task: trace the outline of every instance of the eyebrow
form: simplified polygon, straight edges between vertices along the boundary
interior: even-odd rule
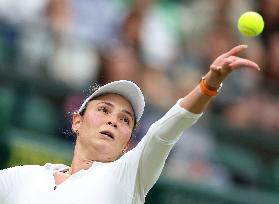
[[[103,103],[111,107],[113,107],[115,106],[111,103],[106,101],[102,101],[98,103],[97,104],[97,105]],[[124,109],[121,111],[127,114],[133,119],[134,119],[133,114],[129,111]]]

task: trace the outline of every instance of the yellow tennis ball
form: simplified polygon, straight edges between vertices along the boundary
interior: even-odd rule
[[[238,20],[238,29],[244,36],[251,37],[257,36],[263,31],[264,25],[264,21],[262,17],[259,13],[253,11],[249,11],[244,13],[243,13]]]

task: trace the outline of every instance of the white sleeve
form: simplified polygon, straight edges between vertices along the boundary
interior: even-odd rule
[[[160,175],[168,155],[170,151],[173,146],[178,140],[181,135],[185,129],[193,125],[199,118],[203,114],[194,114],[186,110],[179,105],[180,100],[178,100],[176,104],[159,120],[152,125],[151,126],[147,133],[136,147],[132,151],[130,156],[135,160],[138,160],[137,169],[135,190],[143,196],[145,196],[150,189],[156,182]]]
[[[17,187],[18,183],[18,175],[20,167],[18,166],[19,167],[14,167],[2,170],[0,170],[0,203],[4,203],[5,200],[12,191]]]

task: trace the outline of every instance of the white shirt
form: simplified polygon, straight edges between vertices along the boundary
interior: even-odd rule
[[[61,184],[54,190],[55,183],[53,174],[57,171],[67,168],[65,165],[57,164],[47,164],[43,166],[29,165],[10,168],[0,171],[0,204],[43,204],[45,203],[58,204],[135,204],[144,203],[146,194],[155,183],[159,177],[169,152],[184,130],[194,124],[201,115],[191,113],[181,107],[178,101],[163,117],[152,125],[146,134],[136,147],[128,152],[116,161],[107,163],[96,162],[87,170],[81,170],[70,177]]]

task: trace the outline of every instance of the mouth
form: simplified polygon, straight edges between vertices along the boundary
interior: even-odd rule
[[[103,131],[101,131],[100,134],[105,135],[103,136],[110,137],[112,139],[114,139],[114,136],[112,132],[107,130]]]

